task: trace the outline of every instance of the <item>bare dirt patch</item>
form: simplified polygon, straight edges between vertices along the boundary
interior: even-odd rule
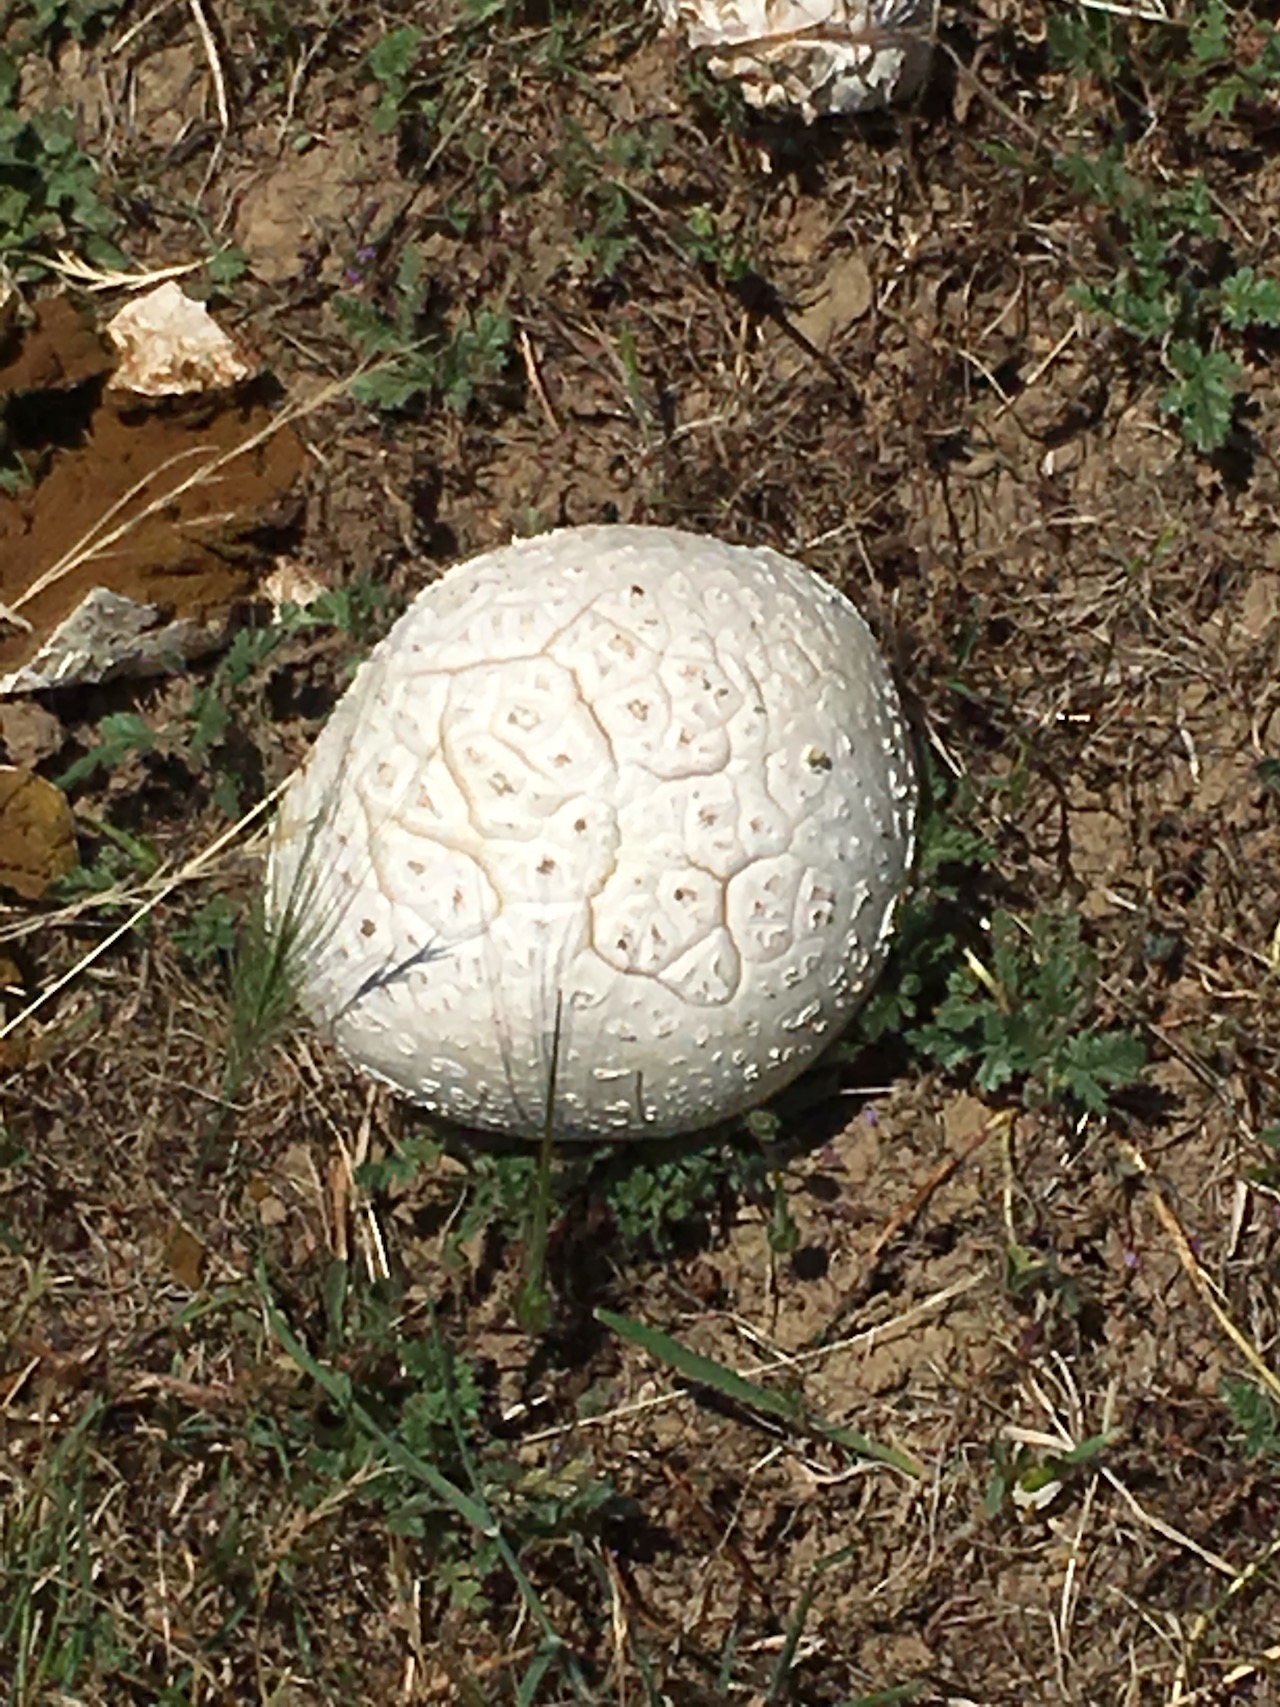
[[[0,602],[9,617],[0,636],[0,670],[15,680],[86,600],[105,591],[144,609],[135,621],[142,634],[113,643],[105,617],[100,638],[78,637],[86,656],[75,669],[73,657],[49,659],[45,680],[96,680],[125,668],[150,646],[150,664],[162,667],[164,646],[178,659],[208,630],[218,635],[230,606],[255,586],[264,562],[263,540],[285,530],[303,460],[302,444],[291,427],[274,427],[271,407],[245,394],[157,402],[103,390],[101,382],[114,365],[84,315],[56,297],[40,311],[0,374],[0,409],[7,405],[8,435],[35,475],[28,489],[15,494],[0,512]]]

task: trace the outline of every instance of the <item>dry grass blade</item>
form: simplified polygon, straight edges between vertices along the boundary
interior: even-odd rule
[[[58,995],[73,984],[114,946],[128,935],[173,893],[205,873],[215,859],[270,810],[282,791],[282,784],[210,842],[148,896],[119,924],[54,981],[0,1027],[0,1040],[7,1038],[24,1025]]]
[[[1132,1143],[1121,1143],[1121,1152],[1145,1180],[1158,1218],[1170,1238],[1184,1271],[1223,1332],[1244,1358],[1274,1401],[1280,1402],[1280,1377],[1270,1367],[1256,1345],[1237,1325],[1228,1311],[1218,1289],[1197,1258],[1188,1238],[1141,1151]]]

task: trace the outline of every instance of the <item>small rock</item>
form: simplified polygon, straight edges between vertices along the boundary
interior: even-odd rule
[[[55,715],[33,701],[0,702],[0,741],[10,762],[21,767],[34,767],[60,750],[66,738],[62,723]]]

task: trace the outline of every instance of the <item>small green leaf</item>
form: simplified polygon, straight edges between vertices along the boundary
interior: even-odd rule
[[[1198,112],[1192,120],[1192,129],[1201,130],[1208,128],[1215,119],[1230,120],[1239,101],[1248,91],[1248,83],[1241,77],[1227,77],[1216,85],[1205,97]]]
[[[1220,0],[1209,0],[1199,15],[1193,15],[1188,32],[1188,44],[1195,69],[1204,70],[1231,58],[1231,15]]]
[[[366,58],[366,65],[375,79],[384,84],[397,84],[407,77],[415,67],[421,45],[424,39],[424,31],[416,26],[404,26],[391,31],[370,49]]]
[[[1241,330],[1251,325],[1280,326],[1280,281],[1256,274],[1251,266],[1241,268],[1225,280],[1220,288],[1222,315],[1225,324]]]
[[[1060,1467],[1074,1466],[1090,1462],[1100,1456],[1119,1440],[1123,1438],[1123,1430],[1113,1429],[1086,1439],[1054,1459],[1055,1464]]]
[[[998,1463],[993,1467],[984,1490],[982,1504],[983,1514],[989,1518],[995,1517],[1003,1507],[1008,1496],[1010,1483],[1007,1467]]]
[[[1243,1437],[1242,1444],[1245,1454],[1250,1457],[1280,1457],[1280,1417],[1270,1396],[1250,1381],[1243,1379],[1228,1379],[1222,1384],[1222,1395],[1237,1429]]]
[[[211,282],[223,286],[234,284],[244,277],[248,267],[248,257],[242,249],[228,245],[215,252],[206,263],[206,270]]]
[[[57,780],[57,786],[65,792],[102,769],[113,771],[130,756],[137,753],[145,754],[154,750],[158,743],[157,734],[144,718],[134,712],[109,713],[99,723],[99,744],[71,765]]]
[[[346,1307],[350,1280],[349,1263],[341,1258],[334,1258],[327,1263],[322,1277],[322,1296],[326,1319],[329,1344],[336,1349],[343,1344]]]
[[[1185,439],[1201,453],[1217,450],[1225,442],[1231,426],[1241,369],[1225,351],[1207,351],[1194,342],[1183,340],[1170,345],[1168,361],[1179,377],[1178,382],[1167,389],[1161,399],[1161,409],[1178,415]]]

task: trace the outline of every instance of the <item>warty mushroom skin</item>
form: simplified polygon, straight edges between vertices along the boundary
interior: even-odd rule
[[[559,1138],[632,1138],[699,1129],[747,1109],[786,1085],[840,1032],[879,969],[912,855],[916,793],[908,736],[892,680],[866,624],[843,595],[789,558],[672,529],[597,525],[527,538],[459,565],[422,593],[363,665],[282,799],[268,871],[268,916],[297,938],[290,953],[303,1008],[355,1063],[437,1113],[473,1127],[532,1136],[543,1129],[554,1061],[554,1131]]]

